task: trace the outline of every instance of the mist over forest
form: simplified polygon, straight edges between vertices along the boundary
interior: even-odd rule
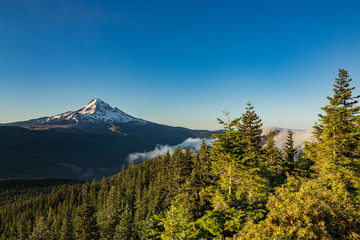
[[[346,70],[340,68],[333,87],[333,95],[327,97],[327,104],[319,109],[319,118],[312,130],[311,141],[300,143],[294,140],[295,134],[308,138],[308,131],[286,131],[285,138],[280,147],[275,138],[284,138],[284,131],[280,129],[267,130],[265,139],[261,119],[250,102],[246,106],[242,115],[234,119],[217,119],[223,130],[214,135],[214,139],[207,142],[198,138],[189,138],[178,147],[162,146],[147,152],[129,154],[129,167],[110,177],[83,182],[60,179],[40,179],[26,180],[22,179],[0,180],[0,239],[360,239],[360,120],[357,90],[352,85],[352,80]],[[133,164],[135,159],[142,163]]]

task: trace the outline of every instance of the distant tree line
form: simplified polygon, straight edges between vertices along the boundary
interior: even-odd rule
[[[21,192],[22,199],[8,200],[13,190],[10,184],[1,196],[0,215],[0,239],[203,239],[360,239],[360,126],[359,109],[347,71],[340,69],[334,85],[334,96],[328,97],[329,103],[323,107],[313,134],[316,141],[307,143],[304,154],[297,154],[294,144],[291,130],[282,149],[276,147],[273,134],[268,134],[264,148],[260,146],[262,122],[249,102],[243,115],[232,120],[228,116],[225,121],[217,119],[226,131],[216,135],[216,139],[211,148],[203,142],[198,152],[178,147],[172,155],[168,153],[136,165],[132,164],[125,170],[111,177],[84,183],[67,184],[60,187],[53,187],[51,192],[38,189],[36,194],[26,194],[26,187],[17,186],[17,191]]]

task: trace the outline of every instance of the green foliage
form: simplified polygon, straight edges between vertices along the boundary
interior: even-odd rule
[[[228,202],[239,200],[244,200],[250,203],[262,198],[266,193],[266,179],[262,177],[261,163],[260,142],[259,138],[261,135],[261,125],[260,120],[255,113],[252,106],[248,104],[246,111],[242,118],[242,123],[237,119],[226,122],[219,120],[219,123],[224,125],[225,133],[215,135],[218,138],[213,142],[212,157],[212,166],[214,173],[218,178],[217,185],[222,195],[220,198]],[[220,209],[227,206],[219,206]]]
[[[226,132],[216,135],[217,139],[213,143],[212,156],[211,154],[213,172],[216,178],[215,184],[207,189],[210,193],[213,210],[208,212],[199,221],[201,227],[209,232],[215,237],[230,237],[241,229],[247,219],[256,219],[257,221],[265,217],[265,205],[268,192],[268,181],[262,168],[263,164],[263,158],[260,150],[261,130],[261,121],[254,111],[252,106],[248,104],[246,109],[246,113],[239,119],[224,121],[218,120],[220,124],[224,125]]]
[[[35,222],[33,231],[29,239],[32,240],[48,240],[55,239],[55,237],[53,233],[50,230],[49,224],[43,216],[39,216],[36,220]]]
[[[308,155],[304,155],[302,152],[301,154],[299,154],[297,159],[295,162],[294,170],[292,173],[293,176],[303,177],[307,178],[311,177],[311,176],[314,172],[312,169],[313,164],[314,166],[314,161],[309,158]]]
[[[197,222],[202,229],[206,231],[204,232],[209,234],[206,235],[211,236],[207,239],[216,238],[220,239],[225,238],[223,237],[227,235],[227,230],[225,229],[225,225],[227,221],[227,216],[223,211],[219,210],[212,210],[214,211],[209,211],[201,218],[197,221]]]
[[[319,123],[315,125],[314,136],[318,142],[309,144],[306,153],[310,158],[315,160],[314,169],[320,177],[325,177],[329,175],[335,174],[342,178],[347,179],[347,186],[350,188],[360,188],[360,163],[357,149],[359,145],[360,134],[359,127],[357,122],[359,117],[359,108],[356,104],[356,98],[351,95],[355,87],[350,87],[351,80],[345,70],[339,68],[339,74],[334,85],[334,97],[328,97],[329,104],[322,108],[325,114],[319,114]]]
[[[62,218],[61,216],[62,221],[62,225],[60,231],[60,240],[73,240],[74,238],[74,230],[72,218],[72,215],[69,209],[66,209],[63,213]]]
[[[164,230],[162,226],[160,224],[160,219],[157,215],[153,216],[151,216],[153,215],[149,216],[145,219],[141,221],[140,220],[139,233],[139,238],[142,239],[146,240],[149,239],[160,239],[160,236],[161,234]]]
[[[261,142],[262,125],[261,120],[257,115],[253,109],[255,108],[249,103],[247,103],[246,111],[241,117],[239,122],[238,123],[238,130],[241,137],[246,143],[247,146],[244,150],[248,152],[259,152],[261,148],[260,142]]]
[[[211,166],[210,155],[210,150],[203,140],[198,153],[193,158],[191,177],[187,185],[187,194],[186,198],[189,210],[193,218],[197,219],[205,214],[205,211],[210,209],[210,202],[209,198],[204,195],[204,188],[214,185],[214,176],[212,172]]]
[[[169,165],[170,183],[169,182],[170,191],[174,196],[182,192],[182,187],[183,189],[184,185],[188,180],[191,175],[192,169],[192,162],[193,154],[189,147],[184,151],[179,145],[174,151]]]
[[[314,175],[310,178],[298,178],[290,177],[285,185],[275,189],[275,193],[268,199],[267,206],[269,212],[266,219],[257,224],[249,220],[242,231],[238,233],[237,238],[242,239],[254,238],[259,239],[360,239],[360,179],[358,147],[359,143],[359,130],[358,119],[359,107],[355,106],[357,102],[351,94],[354,89],[349,86],[350,80],[345,70],[340,69],[334,87],[334,97],[328,97],[330,103],[321,109],[326,113],[320,116],[319,124],[315,125],[314,135],[316,142],[307,144],[306,155],[299,159],[299,163],[295,162],[295,171],[303,165],[304,169],[311,165],[311,160],[315,163],[313,167]]]
[[[284,158],[286,170],[290,175],[294,171],[295,165],[295,156],[297,152],[298,151],[294,148],[293,133],[294,132],[290,131],[288,132],[288,136],[285,142],[283,148],[284,154]]]
[[[271,132],[267,137],[266,146],[265,144],[264,151],[265,159],[264,165],[270,182],[270,186],[273,187],[279,186],[284,183],[284,182],[286,178],[285,171],[286,171],[285,166],[285,162],[283,161],[281,152],[276,146],[276,145],[273,132]]]
[[[118,224],[116,225],[115,230],[114,239],[118,240],[125,239],[132,239],[133,231],[132,226],[132,219],[133,219],[131,211],[129,207],[127,205],[124,210],[121,214],[119,218],[120,219]]]
[[[77,239],[89,240],[94,239],[98,239],[99,237],[98,226],[95,213],[95,209],[90,200],[89,185],[90,184],[84,184],[82,189],[83,193],[82,203],[77,209],[77,222],[76,235]]]
[[[169,210],[165,212],[164,217],[160,219],[160,225],[164,226],[164,230],[161,234],[161,239],[167,240],[176,239],[192,239],[196,236],[196,232],[195,228],[194,223],[191,222],[190,218],[190,214],[187,208],[180,203],[178,198],[175,198],[171,205]]]
[[[238,239],[245,239],[249,237],[260,239],[356,239],[359,230],[360,218],[360,214],[358,210],[356,200],[349,195],[344,184],[333,179],[332,183],[326,186],[316,180],[302,180],[290,178],[285,186],[277,189],[274,195],[270,197],[267,205],[269,212],[266,220],[257,224],[250,222],[247,225],[238,235]]]
[[[30,198],[35,197],[41,194],[47,194],[51,193],[52,189],[59,186],[66,184],[75,184],[81,182],[68,179],[63,179],[41,178],[36,179],[0,179],[0,206],[8,204]]]
[[[246,112],[239,118],[225,121],[219,120],[225,131],[217,134],[212,149],[203,142],[197,154],[189,148],[184,150],[178,147],[172,155],[168,153],[136,165],[130,164],[127,169],[112,177],[80,184],[69,182],[62,186],[49,180],[28,180],[36,185],[29,186],[27,180],[16,180],[0,181],[0,239],[265,239],[360,239],[360,145],[359,112],[347,72],[341,68],[334,87],[334,96],[329,98],[329,104],[322,108],[324,112],[315,128],[314,135],[316,142],[308,143],[304,154],[296,154],[291,131],[285,144],[283,153],[277,148],[272,133],[267,138],[266,145],[261,149],[261,121],[249,103],[246,108]]]

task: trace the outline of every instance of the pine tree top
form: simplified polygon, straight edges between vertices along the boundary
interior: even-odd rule
[[[351,107],[359,101],[354,100],[360,96],[352,97],[352,91],[356,88],[354,87],[350,87],[350,84],[349,84],[352,80],[349,76],[347,71],[343,69],[339,69],[338,78],[335,78],[335,82],[333,90],[334,92],[334,96],[332,97],[327,97],[329,100],[331,105],[333,106],[337,106],[342,105],[347,107]]]
[[[247,141],[248,143],[247,151],[254,152],[258,151],[261,149],[260,142],[261,142],[262,126],[261,119],[259,118],[250,102],[248,103],[247,104],[246,111],[241,117],[239,122],[237,126],[238,129],[242,139]]]

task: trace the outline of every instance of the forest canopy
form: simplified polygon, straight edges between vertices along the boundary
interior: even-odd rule
[[[178,147],[172,154],[164,154],[136,165],[132,164],[128,168],[111,177],[84,183],[72,182],[61,186],[41,184],[32,189],[20,182],[15,188],[11,185],[5,186],[6,194],[1,194],[0,219],[0,239],[266,239],[360,239],[360,123],[358,102],[347,71],[341,68],[333,86],[333,96],[327,98],[329,103],[321,108],[322,112],[314,128],[313,136],[316,141],[307,143],[303,154],[295,149],[291,130],[282,149],[277,148],[272,134],[268,135],[265,146],[261,145],[262,122],[252,105],[248,103],[243,114],[235,119],[218,120],[225,130],[216,136],[211,148],[203,142],[198,152]]]

